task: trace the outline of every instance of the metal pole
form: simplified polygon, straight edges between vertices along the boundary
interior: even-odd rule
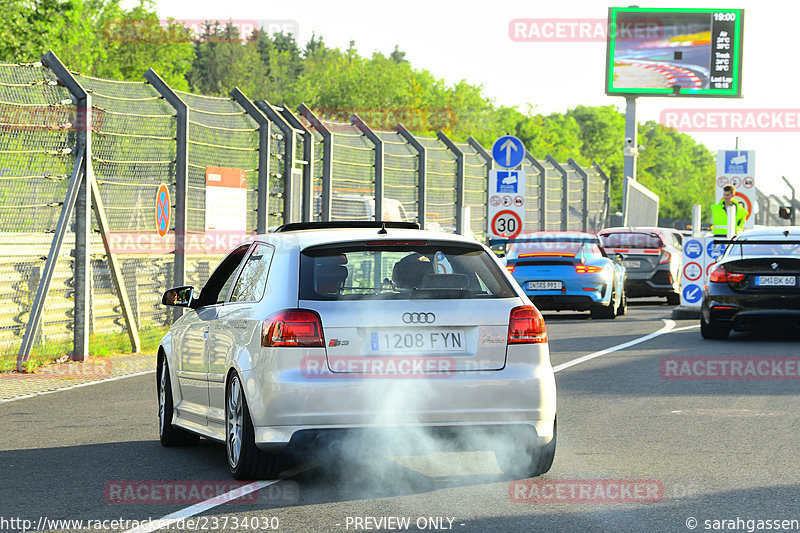
[[[83,361],[88,358],[89,345],[90,287],[91,268],[90,254],[91,214],[91,187],[88,182],[93,178],[91,167],[91,145],[92,111],[90,95],[79,83],[53,52],[50,51],[42,57],[42,63],[48,67],[68,90],[76,103],[76,150],[83,153],[81,176],[75,206],[74,293],[74,312],[73,347],[72,360]]]
[[[268,184],[269,172],[269,145],[271,133],[271,123],[267,118],[242,92],[239,88],[235,87],[229,94],[259,126],[259,145],[257,197],[257,224],[256,233],[262,234],[267,232],[268,224],[268,204],[269,188]]]
[[[465,159],[464,154],[446,135],[443,131],[439,130],[436,135],[456,157],[456,196],[455,200],[456,212],[456,234],[465,235],[465,224],[463,211],[465,200]]]
[[[568,164],[583,178],[583,195],[582,216],[583,220],[582,225],[582,232],[589,232],[589,176],[579,164],[571,157],[568,160]]]
[[[155,88],[176,111],[177,118],[176,131],[176,161],[175,184],[175,217],[174,226],[175,238],[173,286],[183,286],[186,282],[186,261],[185,246],[187,233],[188,163],[188,132],[189,110],[188,106],[151,68],[144,74],[144,78]],[[173,316],[175,320],[181,316],[184,308],[175,308]]]
[[[426,225],[427,191],[426,192],[427,182],[427,162],[426,149],[410,132],[403,124],[398,124],[395,129],[417,152],[418,156],[418,220],[421,229],[425,229]]]
[[[283,208],[283,223],[291,221],[291,206],[286,202],[287,194],[291,197],[291,193],[286,193],[292,181],[291,172],[293,166],[292,162],[294,159],[294,144],[292,141],[294,133],[292,128],[283,116],[267,101],[260,100],[255,102],[256,107],[273,123],[280,129],[284,136],[285,142],[285,148],[283,156],[284,162],[284,173],[283,192],[282,196],[284,201]]]
[[[691,230],[692,237],[696,238],[700,238],[702,220],[701,216],[702,212],[702,206],[698,204],[694,204],[692,212],[692,232]]]
[[[795,206],[796,200],[795,189],[786,177],[782,176],[783,181],[785,182],[790,189],[792,194],[791,211],[791,225],[794,226],[796,225],[796,214],[797,206]]]
[[[314,149],[315,139],[313,131],[309,130],[289,108],[285,107],[281,109],[283,117],[296,133],[302,133],[304,142],[303,145],[303,160],[298,160],[297,156],[293,157],[295,162],[303,165],[302,178],[302,221],[308,222],[312,220],[311,213],[313,205],[313,185],[314,163]]]
[[[375,154],[374,161],[375,179],[374,184],[375,220],[383,220],[384,188],[384,179],[383,175],[384,165],[384,148],[382,139],[356,114],[352,114],[350,118],[352,124],[358,128],[374,145]]]
[[[569,192],[568,173],[551,155],[547,155],[546,160],[562,175],[562,205],[561,228],[562,231],[566,231],[569,229],[568,224],[568,200]]]
[[[637,164],[638,150],[637,146],[638,132],[638,126],[636,108],[636,97],[626,97],[625,136],[626,138],[623,152],[624,158],[623,185],[623,210],[625,209],[627,197],[627,187],[624,181],[624,177],[629,177],[635,181],[637,177]],[[622,215],[627,218],[625,214]]]
[[[593,161],[592,165],[599,174],[604,184],[604,201],[602,217],[601,218],[603,227],[607,224],[608,220],[608,213],[610,205],[610,180],[603,170],[597,163]]]
[[[322,184],[322,221],[331,221],[332,194],[332,165],[333,159],[332,132],[326,127],[322,123],[309,107],[302,103],[298,109],[301,115],[308,120],[312,127],[318,131],[323,137]]]

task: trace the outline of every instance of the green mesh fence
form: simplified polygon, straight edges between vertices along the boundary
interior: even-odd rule
[[[73,147],[75,143],[75,108],[68,92],[58,84],[51,71],[39,63],[26,64],[0,64],[0,234],[0,275],[3,281],[0,286],[0,371],[13,368],[44,266],[75,162]],[[49,291],[48,306],[35,333],[32,360],[49,360],[66,354],[73,348],[67,327],[71,324],[66,313],[71,311],[72,262],[68,252],[74,245],[74,234],[67,234]]]
[[[474,238],[481,241],[485,239],[487,228],[487,177],[492,165],[472,145],[465,143],[456,143],[456,147],[464,154],[464,205],[469,208],[469,220],[465,221]]]
[[[373,145],[357,127],[348,123],[327,121],[321,122],[331,133],[332,155],[332,178],[331,220],[375,220],[374,206],[375,158],[375,150]]]
[[[418,221],[418,188],[419,184],[418,173],[418,166],[419,158],[416,151],[399,133],[390,131],[375,131],[382,142],[384,154],[383,176],[384,198],[396,202],[401,206],[407,221]]]
[[[0,64],[0,230],[5,238],[0,241],[0,307],[0,370],[13,367],[75,162],[75,107],[69,94],[48,68],[35,64]],[[162,182],[175,197],[177,112],[149,83],[110,80],[72,73],[92,98],[92,166],[105,210],[112,251],[121,268],[124,286],[141,336],[156,338],[171,322],[172,314],[160,304],[161,293],[174,284],[173,240],[156,236],[155,195]],[[332,134],[329,142],[302,117],[301,124],[313,133],[314,143],[311,161],[304,161],[303,133],[297,129],[288,135],[271,124],[268,145],[267,191],[258,191],[259,125],[232,99],[176,92],[188,107],[188,233],[201,236],[206,229],[206,173],[209,166],[244,170],[246,176],[245,233],[256,230],[258,194],[267,194],[268,228],[284,223],[285,178],[292,173],[300,183],[304,165],[313,165],[310,196],[312,220],[320,220],[324,165],[331,165],[332,220],[373,218],[374,212],[376,150],[372,142],[353,124],[328,119],[321,122]],[[543,171],[527,159],[522,168],[528,172],[525,211],[527,229],[581,229],[583,222],[584,194],[588,195],[589,230],[601,229],[608,200],[600,173],[592,167],[582,169],[589,175],[589,191],[584,191],[583,177],[577,170],[564,163],[569,182],[568,209],[564,212],[564,182],[560,169],[544,159],[537,160]],[[46,361],[69,353],[72,348],[74,233],[67,231],[34,343],[32,361]],[[92,220],[90,295],[90,354],[126,345],[127,331],[94,214]],[[419,155],[397,131],[374,131],[383,143],[384,218],[419,219]],[[427,180],[425,214],[427,227],[453,233],[456,229],[457,157],[441,139],[429,137],[416,137],[426,150]],[[458,142],[455,147],[464,154],[464,206],[469,208],[468,228],[479,241],[486,237],[486,187],[491,164],[473,145]],[[236,245],[232,241],[221,249],[187,251],[186,283],[201,288],[226,251]],[[285,161],[287,143],[294,143],[294,161]],[[325,162],[325,141],[330,143],[331,159]],[[546,203],[542,197],[542,179],[546,187]]]
[[[436,229],[447,232],[455,232],[456,226],[456,157],[439,138],[417,137],[419,141],[425,149],[427,164],[426,175],[427,179],[426,190],[426,224],[429,229]]]

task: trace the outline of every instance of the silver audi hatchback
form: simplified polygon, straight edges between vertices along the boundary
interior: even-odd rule
[[[549,471],[556,447],[556,390],[543,317],[488,247],[460,236],[419,230],[415,223],[389,222],[289,223],[268,234],[255,236],[238,246],[221,262],[198,294],[193,287],[176,287],[165,292],[162,304],[188,308],[159,343],[157,368],[160,441],[165,446],[189,445],[202,436],[225,443],[229,467],[235,479],[276,478],[286,454],[300,455],[348,438],[348,448],[369,449],[382,438],[390,443],[398,434],[414,435],[414,443],[433,435],[475,449],[494,450],[499,467],[508,475],[525,478]]]

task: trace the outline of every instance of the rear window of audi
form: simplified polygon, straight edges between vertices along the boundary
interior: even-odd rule
[[[606,249],[613,248],[617,248],[650,249],[663,247],[663,242],[657,234],[653,234],[632,232],[612,232],[610,233],[601,233],[599,236],[603,244]]]
[[[516,293],[495,261],[484,249],[476,245],[442,242],[381,240],[309,247],[301,252],[299,298],[303,300],[369,300],[473,298],[477,299],[517,297]]]

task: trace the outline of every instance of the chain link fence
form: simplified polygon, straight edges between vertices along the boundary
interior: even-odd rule
[[[61,71],[91,97],[91,129],[87,146],[86,182],[96,185],[105,215],[93,214],[88,278],[90,354],[127,349],[129,332],[123,319],[123,292],[145,350],[153,348],[174,317],[159,301],[164,290],[176,284],[202,286],[224,253],[237,242],[209,243],[208,235],[222,199],[209,191],[225,170],[236,170],[243,178],[244,235],[298,220],[402,220],[422,222],[428,229],[469,234],[482,241],[487,237],[487,182],[493,163],[486,149],[473,139],[455,143],[440,131],[436,137],[414,136],[402,126],[373,130],[356,116],[339,113],[320,117],[303,105],[299,114],[264,101],[252,103],[235,90],[230,97],[209,97],[170,89],[150,70],[145,82],[111,81],[69,71]],[[2,370],[12,369],[19,360],[45,362],[73,351],[75,247],[74,220],[64,221],[62,252],[55,259],[48,256],[72,179],[79,174],[76,156],[81,137],[78,100],[48,66],[34,64],[0,64],[0,229],[5,237],[0,244],[0,306],[0,347]],[[528,172],[525,209],[526,230],[599,230],[604,224],[608,207],[607,179],[599,168],[528,155],[520,168]],[[30,353],[19,353],[46,262],[55,264]],[[171,199],[169,224],[163,228],[156,208],[160,186],[165,185]],[[121,288],[114,281],[114,264],[121,270]]]

